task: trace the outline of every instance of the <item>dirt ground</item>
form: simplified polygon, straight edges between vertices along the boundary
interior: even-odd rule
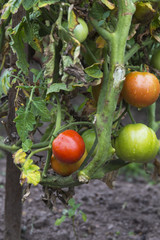
[[[55,226],[56,219],[62,216],[62,211],[64,207],[63,203],[58,202],[56,207],[53,212],[47,207],[41,199],[43,193],[41,187],[32,187],[30,196],[24,203],[22,221],[22,240],[78,240],[76,239],[85,240],[160,240],[160,184],[153,185],[140,178],[127,181],[121,174],[117,179],[113,190],[108,188],[105,183],[95,180],[86,185],[75,188],[75,193],[74,197],[77,203],[81,203],[82,204],[80,208],[87,216],[87,220],[85,223],[79,215],[75,219],[77,238],[74,233],[71,219],[66,220],[59,226]],[[4,186],[5,182],[5,160],[0,160],[0,207],[1,211],[0,218],[0,240],[3,240],[4,224],[4,200],[5,190]]]

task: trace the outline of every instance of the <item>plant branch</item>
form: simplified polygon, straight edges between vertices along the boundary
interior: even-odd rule
[[[160,127],[160,121],[156,121],[156,103],[151,104],[153,105],[148,106],[147,111],[148,109],[148,126],[154,130],[156,133]]]
[[[14,152],[18,150],[20,148],[15,145],[11,145],[13,146],[5,144],[0,141],[0,150],[7,152]]]
[[[98,21],[91,17],[90,16],[90,20],[93,26],[101,37],[105,39],[103,40],[110,41],[111,41],[112,37],[112,33],[111,33],[98,25]]]
[[[42,175],[43,177],[47,177],[47,172],[50,165],[51,158],[52,154],[52,149],[49,149],[47,153],[47,156],[45,164]]]
[[[153,43],[153,40],[151,39],[148,40],[148,39],[141,44],[143,45],[140,45],[137,43],[126,53],[125,58],[125,64],[133,55],[134,57],[134,54],[140,50],[142,48],[149,45],[149,44]]]
[[[30,159],[34,154],[44,151],[50,150],[50,146],[48,146],[43,148],[37,149],[36,150],[31,152],[28,156],[27,159]]]
[[[62,188],[71,187],[77,186],[82,184],[76,177],[76,173],[78,172],[76,172],[71,175],[67,177],[57,176],[59,175],[53,176],[48,176],[47,178],[42,176],[40,183],[41,185],[53,188],[54,189]],[[91,179],[102,179],[105,175],[107,173],[112,171],[117,170],[122,167],[123,167],[129,163],[127,163],[119,159],[115,159],[117,160],[112,160],[107,162],[106,165],[105,165],[96,172],[95,173],[95,174],[91,176]]]

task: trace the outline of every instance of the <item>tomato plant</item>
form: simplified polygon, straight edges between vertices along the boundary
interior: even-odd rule
[[[87,38],[88,34],[88,27],[86,23],[82,18],[78,18],[77,21],[78,19],[78,25],[76,25],[76,27],[74,29],[73,34],[74,32],[74,37],[81,43]]]
[[[151,61],[151,66],[156,69],[160,71],[160,48],[159,48],[155,50],[152,56]]]
[[[159,81],[155,75],[151,73],[147,72],[138,72],[134,71],[136,72],[131,72],[128,74],[126,76],[123,87],[122,92],[122,96],[125,101],[133,106],[140,108],[145,107],[146,107],[152,104],[158,99],[160,92],[160,85]]]
[[[159,148],[159,142],[154,131],[150,128],[143,124],[139,123],[135,124],[129,124],[124,127],[121,129],[119,134],[115,141],[115,148],[117,156],[123,160],[129,162],[146,163],[154,159],[158,152]]]
[[[156,117],[156,107],[158,103],[157,99],[159,95],[159,71],[149,64],[151,54],[160,44],[159,31],[160,7],[157,1],[136,1],[130,0],[108,1],[85,1],[59,1],[46,1],[42,0],[28,1],[3,0],[0,4],[0,57],[1,61],[0,68],[0,118],[6,119],[3,127],[8,135],[7,140],[0,136],[0,149],[11,153],[7,163],[12,163],[13,155],[15,167],[21,170],[21,183],[27,182],[35,185],[40,184],[44,186],[44,191],[51,190],[58,191],[62,188],[70,188],[88,182],[92,179],[103,179],[108,173],[123,167],[127,163],[119,159],[114,159],[112,145],[112,141],[121,127],[123,118],[128,117],[135,123],[129,104],[139,108],[146,107],[148,125],[156,132],[160,127],[160,122]],[[95,129],[97,146],[92,158],[87,155],[86,164],[73,176],[63,177],[63,175],[58,177],[49,171],[52,152],[54,155],[56,164],[68,164],[67,166],[78,163],[85,151],[85,144],[83,138],[77,133],[90,128]],[[90,129],[90,134],[86,133],[86,148],[90,150],[95,137]],[[11,178],[7,178],[9,189],[18,189],[12,184],[15,177],[13,173]],[[122,89],[123,97],[128,104],[117,104]],[[143,10],[143,6],[149,13],[144,15],[134,11]],[[14,228],[12,222],[5,232],[12,236],[8,229]],[[140,150],[136,157],[138,161],[142,156]],[[142,69],[147,69],[151,73],[142,73]],[[127,70],[131,72],[124,81]],[[11,213],[8,208],[10,216],[16,216],[15,212]],[[127,151],[123,143],[123,152]],[[148,133],[151,139],[154,134]],[[12,238],[20,240],[16,235]],[[7,202],[6,206],[13,206]],[[32,159],[34,155],[38,160]],[[103,84],[97,85],[103,80]],[[96,106],[92,98],[95,98]],[[13,196],[8,199],[15,199]],[[143,20],[139,19],[143,15]],[[22,167],[18,168],[20,163]]]
[[[89,152],[91,149],[93,145],[96,138],[96,135],[94,129],[90,129],[86,130],[84,133],[83,131],[82,137],[85,143],[85,146],[88,153],[89,153]],[[92,152],[92,156],[94,156],[96,152],[97,148],[97,145],[96,148],[95,147],[93,154]]]
[[[62,176],[68,176],[79,169],[79,168],[85,159],[87,155],[87,152],[86,149],[82,157],[81,158],[81,159],[74,163],[65,163],[58,160],[53,156],[55,155],[52,155],[51,160],[51,166],[56,173]]]
[[[74,163],[80,160],[80,159],[83,155],[85,151],[85,144],[82,137],[75,131],[73,130],[66,130],[58,135],[54,140],[52,144],[52,150],[55,157],[58,160],[65,163]]]

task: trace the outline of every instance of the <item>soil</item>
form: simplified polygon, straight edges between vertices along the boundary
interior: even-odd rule
[[[22,240],[81,240],[160,240],[160,185],[158,184],[153,185],[142,178],[137,179],[133,178],[129,181],[121,175],[118,176],[113,189],[108,188],[105,183],[97,180],[91,181],[89,184],[80,186],[75,188],[75,193],[74,198],[77,203],[81,203],[80,209],[88,216],[86,222],[83,221],[81,216],[79,215],[75,217],[75,233],[71,219],[67,219],[59,226],[55,226],[56,219],[62,217],[62,212],[65,207],[59,200],[51,211],[42,200],[43,192],[41,186],[31,188],[31,194],[24,203],[23,207],[22,222]],[[0,207],[1,211],[0,218],[0,240],[3,240],[4,224],[4,211],[5,181],[5,160],[0,160]]]

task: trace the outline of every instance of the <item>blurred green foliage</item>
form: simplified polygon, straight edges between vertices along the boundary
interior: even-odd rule
[[[154,167],[152,163],[147,164],[145,168],[145,165],[138,163],[131,163],[120,169],[119,174],[124,176],[129,180],[131,180],[133,178],[143,178],[147,181],[151,181],[152,179],[152,174],[154,170]]]

